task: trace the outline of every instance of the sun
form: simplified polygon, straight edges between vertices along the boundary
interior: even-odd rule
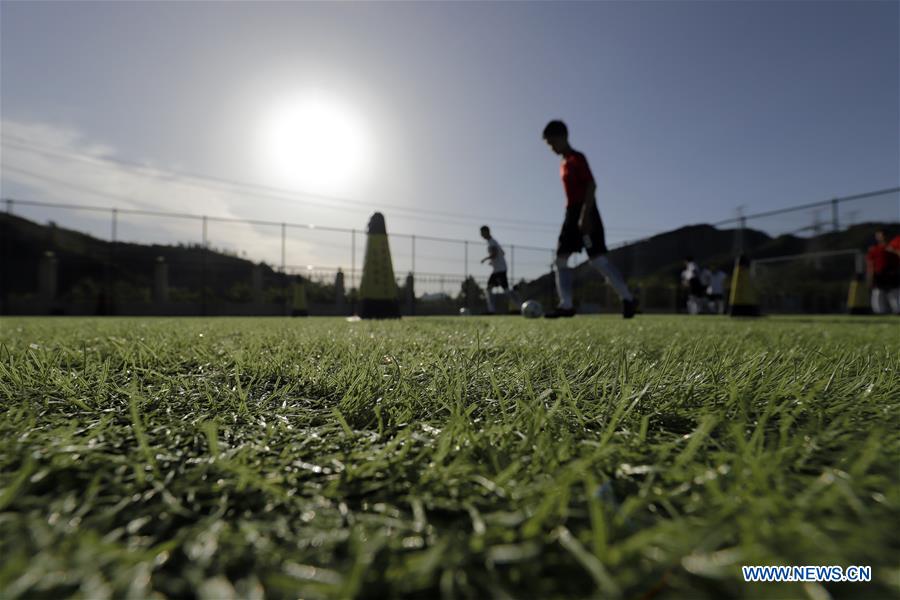
[[[268,110],[263,120],[260,139],[260,161],[264,176],[275,185],[299,191],[328,194],[348,193],[358,186],[366,174],[370,160],[370,141],[365,121],[358,112],[336,95],[320,91],[311,91],[290,96]]]

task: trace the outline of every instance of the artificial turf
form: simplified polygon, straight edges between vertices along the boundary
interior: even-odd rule
[[[555,322],[514,318],[417,318],[386,322],[269,318],[169,319],[3,318],[0,329],[0,597],[197,597],[201,598],[478,597],[554,598],[559,597],[880,597],[900,595],[900,321],[886,318],[761,318],[641,316],[631,322],[611,317],[583,317]],[[765,564],[872,566],[872,583],[744,584],[740,566]]]

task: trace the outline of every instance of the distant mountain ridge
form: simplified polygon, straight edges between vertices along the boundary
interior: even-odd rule
[[[698,264],[731,272],[736,252],[735,241],[737,229],[719,229],[707,224],[685,226],[610,250],[609,257],[629,281],[643,292],[642,299],[646,306],[672,306],[674,301],[667,297],[663,300],[677,284],[686,257],[691,256]],[[864,252],[873,242],[874,231],[880,227],[898,229],[898,223],[861,223],[840,231],[805,237],[788,234],[773,237],[759,230],[744,229],[742,233],[744,254],[753,259],[759,259],[795,255],[828,250],[858,250]],[[609,294],[598,275],[585,261],[575,268],[575,298],[604,298],[602,304],[608,308],[617,303]],[[549,272],[529,282],[520,283],[519,290],[522,296],[555,303],[555,283],[553,274]]]
[[[144,301],[153,282],[153,266],[159,256],[170,266],[168,286],[173,290],[173,301],[196,299],[197,294],[189,291],[205,284],[210,295],[236,301],[245,301],[250,293],[250,271],[257,268],[264,288],[274,301],[283,287],[282,276],[270,266],[196,245],[150,245],[120,242],[114,244],[77,231],[51,224],[45,225],[11,214],[3,214],[0,218],[2,237],[4,294],[27,296],[38,288],[38,264],[46,250],[52,250],[62,266],[58,274],[59,295],[95,295],[105,282],[116,281],[116,295],[134,296]],[[730,270],[734,259],[736,231],[700,224],[681,227],[612,250],[609,256],[629,280],[640,286],[676,282],[685,256],[693,256],[699,263]],[[865,222],[840,231],[808,237],[781,235],[774,238],[761,231],[746,228],[742,234],[745,253],[755,258],[797,254],[827,249],[866,249],[876,228],[886,224]],[[554,285],[552,273],[548,272],[531,281],[520,282],[519,289],[525,296],[552,300]],[[334,287],[310,282],[307,288],[312,300],[334,301]],[[588,266],[583,263],[576,268],[576,291],[594,285],[598,278],[587,272]]]

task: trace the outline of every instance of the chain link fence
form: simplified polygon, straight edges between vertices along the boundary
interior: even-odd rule
[[[302,281],[310,314],[334,315],[353,314],[365,256],[366,230],[288,223],[227,219],[209,216],[13,200],[7,199],[3,219],[3,313],[44,314],[280,315],[293,313],[293,285]],[[480,261],[486,254],[486,242],[389,232],[389,245],[404,314],[452,314],[465,307],[475,313],[482,311],[490,267]],[[530,280],[549,270],[552,249],[507,244],[505,251],[510,275]],[[64,226],[46,218],[51,211],[55,218],[64,218]]]
[[[753,283],[762,311],[768,313],[838,313],[847,311],[850,282],[863,274],[866,268],[865,253],[875,243],[874,234],[877,229],[886,229],[889,237],[900,234],[900,187],[882,190],[753,214],[744,214],[740,208],[736,217],[712,224],[718,229],[731,232],[731,256],[722,256],[706,262],[713,267],[727,267],[732,256],[746,255],[750,260]]]
[[[366,230],[172,213],[12,200],[6,200],[3,227],[2,309],[4,314],[285,315],[294,310],[296,283],[303,282],[309,314],[350,315],[355,310],[365,254]],[[685,228],[612,247],[610,256],[623,272],[647,311],[672,312],[683,310],[686,294],[678,279],[685,255],[694,255],[703,266],[730,271],[736,254],[750,256],[763,308],[770,312],[836,312],[845,307],[847,286],[858,270],[876,227],[885,226],[900,234],[900,187],[761,213],[743,214],[710,225]],[[388,227],[389,241],[403,314],[451,314],[464,307],[477,314],[485,308],[485,288],[491,267],[481,262],[486,253],[484,240],[465,240],[392,232]],[[551,267],[555,254],[552,248],[504,244],[510,284],[525,296],[550,305],[556,300]],[[576,273],[576,300],[583,312],[617,312],[618,298],[584,263]],[[61,227],[47,217],[64,219]]]

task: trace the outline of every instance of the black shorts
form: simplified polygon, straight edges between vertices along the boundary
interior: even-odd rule
[[[585,249],[590,259],[608,252],[605,242],[605,235],[602,221],[595,203],[591,203],[591,205],[584,208],[585,216],[581,219],[582,205],[571,206],[567,207],[565,217],[558,240],[557,255],[566,255],[578,253]]]
[[[488,280],[487,289],[489,290],[496,287],[500,287],[504,289],[509,289],[509,286],[507,278],[507,274],[504,270],[500,272],[493,272],[490,276]]]
[[[689,280],[689,285],[690,295],[700,297],[706,296],[706,289],[703,285],[699,277],[694,277]]]
[[[875,273],[873,275],[873,287],[886,291],[900,287],[900,271],[885,271],[887,272]]]

